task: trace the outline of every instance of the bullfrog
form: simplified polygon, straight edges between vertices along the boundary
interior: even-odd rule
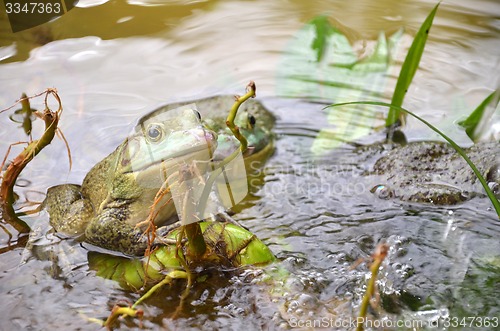
[[[223,126],[216,124],[224,119],[234,101],[233,96],[220,96],[204,99],[161,106],[149,114],[141,118],[134,133],[118,146],[116,150],[94,166],[84,178],[82,185],[68,184],[60,185],[49,188],[42,206],[46,208],[50,217],[50,223],[57,232],[72,236],[83,236],[85,241],[103,248],[128,255],[142,255],[147,247],[147,239],[143,234],[146,226],[136,226],[146,220],[156,195],[165,182],[169,172],[169,167],[175,166],[174,160],[195,160],[206,159],[208,154],[211,159],[224,158],[224,153],[216,150],[218,143],[231,145],[236,143],[231,139]],[[252,146],[251,156],[268,155],[273,146],[269,128],[275,122],[272,116],[258,101],[248,100],[241,108],[241,112],[235,121]],[[163,188],[166,193],[156,205],[158,214],[154,221],[160,233],[166,233],[178,219],[176,211],[167,188]],[[198,106],[187,105],[194,103]]]
[[[476,176],[464,160],[448,143],[428,141],[410,143],[405,146],[392,149],[389,153],[377,160],[374,165],[372,174],[381,176],[382,184],[376,186],[371,190],[384,198],[396,198],[406,201],[430,203],[438,205],[454,205],[477,196],[485,195],[484,190]],[[464,150],[476,166],[498,198],[500,197],[500,144],[496,142],[482,142]]]

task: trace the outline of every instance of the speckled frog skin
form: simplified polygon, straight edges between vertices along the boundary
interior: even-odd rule
[[[374,174],[382,176],[382,184],[372,190],[378,193],[382,190],[385,198],[395,197],[405,201],[423,202],[441,205],[453,205],[475,197],[485,195],[484,190],[472,170],[458,153],[449,144],[438,142],[415,142],[402,147],[395,148],[375,163],[374,168]],[[500,198],[500,144],[496,142],[480,143],[464,150],[484,177],[496,195]]]
[[[112,153],[93,167],[84,179],[82,185],[66,184],[49,188],[43,205],[50,215],[50,222],[56,231],[72,236],[84,235],[85,241],[100,247],[130,255],[142,255],[147,247],[147,239],[143,235],[144,227],[135,226],[147,219],[156,194],[165,181],[170,165],[169,161],[173,156],[186,158],[199,159],[199,153],[206,153],[207,145],[213,154],[218,141],[236,143],[226,136],[226,132],[222,125],[214,125],[224,119],[235,99],[231,96],[221,96],[164,106],[141,118],[136,133],[129,137]],[[266,151],[272,144],[268,128],[275,120],[260,103],[250,99],[250,105],[244,104],[240,115],[237,119],[243,133],[254,146],[253,154],[257,155]],[[166,194],[157,205],[159,213],[155,220],[156,226],[164,226],[174,223],[178,220],[174,205],[170,200],[170,194]],[[201,124],[198,117],[199,113],[190,108],[185,108],[177,117],[167,116],[174,109],[195,102],[198,109],[204,109],[205,123]],[[258,120],[256,116],[266,116],[268,121]],[[211,123],[214,128],[207,128],[207,121]],[[201,150],[197,150],[201,142]],[[219,131],[217,135],[213,130]]]

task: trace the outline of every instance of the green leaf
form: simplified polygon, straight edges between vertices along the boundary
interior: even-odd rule
[[[295,97],[335,100],[339,102],[365,97],[376,99],[382,96],[387,76],[385,75],[390,63],[389,48],[394,48],[394,40],[389,47],[385,36],[381,34],[374,52],[369,56],[363,59],[358,59],[346,37],[335,28],[331,26],[327,18],[322,15],[314,19],[299,32],[286,55],[282,68],[284,74],[278,74],[285,78],[284,82],[278,84],[278,94]],[[345,141],[352,141],[370,132],[370,126],[374,126],[374,117],[366,114],[360,117],[354,116],[352,112],[363,113],[361,109],[346,108],[342,113],[330,111],[328,115],[328,123],[333,126],[322,128],[312,147],[313,153],[321,153],[326,150],[334,148]],[[404,118],[398,108],[402,106],[405,95],[418,68],[421,57],[423,53],[429,32],[439,5],[439,2],[426,18],[415,37],[402,66],[391,102],[396,107],[391,107],[386,119],[386,126],[392,126],[399,120],[404,122]],[[360,118],[366,119],[370,122],[357,123]],[[313,54],[316,61],[310,61]],[[306,45],[310,45],[309,52]],[[351,127],[354,121],[355,127]]]
[[[486,116],[485,115],[485,111],[490,103],[494,100],[496,100],[496,105],[493,107],[496,108],[500,100],[500,90],[498,90],[493,92],[486,98],[482,102],[469,116],[468,118],[458,123],[458,124],[464,128],[468,136],[475,142],[479,139],[478,131],[476,133],[476,128],[481,121],[488,120],[482,117]],[[491,113],[489,117],[491,117]]]
[[[404,118],[398,108],[402,106],[404,98],[413,79],[414,75],[418,68],[421,57],[423,53],[429,32],[432,25],[434,17],[436,13],[440,3],[438,3],[429,14],[417,33],[412,43],[401,69],[395,89],[391,102],[391,104],[395,106],[390,108],[386,121],[386,126],[389,127],[394,125],[399,120],[404,124]]]
[[[299,30],[287,46],[282,62],[278,67],[277,94],[281,96],[316,100],[320,101],[329,100],[339,102],[361,99],[383,100],[388,86],[392,79],[389,72],[392,61],[391,55],[398,46],[403,34],[402,28],[389,38],[381,31],[377,41],[371,41],[362,46],[372,51],[360,58],[353,49],[347,37],[324,16],[317,16]],[[371,133],[374,127],[382,126],[383,114],[374,114],[368,109],[361,107],[347,107],[340,109],[331,109],[327,115],[327,119],[313,143],[310,150],[316,155],[320,155],[339,146],[346,141],[353,141]]]
[[[164,279],[166,272],[182,269],[185,264],[183,256],[176,244],[167,244],[157,247],[149,257],[139,258],[127,258],[119,256],[115,256],[94,252],[89,252],[89,268],[95,270],[98,276],[116,281],[124,288],[139,289],[144,285],[144,281],[157,282]],[[199,266],[207,265],[212,266],[216,263],[230,262],[233,267],[256,266],[263,266],[274,262],[275,258],[270,249],[251,232],[239,226],[229,223],[205,221],[198,223],[203,233],[204,239],[212,252],[198,261]],[[175,241],[182,228],[177,228],[168,233],[167,238]]]
[[[390,58],[389,53],[389,49],[387,41],[384,32],[380,32],[377,43],[374,50],[372,54],[358,61],[353,66],[351,70],[361,72],[370,72],[385,71],[388,67]]]
[[[325,17],[320,16],[313,19],[301,28],[290,41],[287,46],[281,63],[278,67],[277,73],[278,77],[277,94],[286,97],[299,97],[317,99],[328,99],[335,100],[335,96],[338,92],[336,86],[346,86],[346,82],[351,82],[345,79],[345,73],[355,63],[357,59],[348,40],[339,30],[332,26]]]

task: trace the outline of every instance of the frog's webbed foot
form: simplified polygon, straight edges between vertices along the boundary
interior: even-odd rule
[[[46,197],[41,206],[42,208],[46,208],[50,216],[50,223],[56,231],[67,235],[74,236],[83,234],[88,223],[88,221],[92,219],[94,212],[93,207],[89,200],[83,198],[81,192],[81,188],[79,185],[69,184],[65,184],[52,187],[48,189]]]
[[[142,256],[148,246],[148,238],[144,236],[142,230],[131,225],[120,219],[120,215],[119,211],[112,211],[115,209],[107,209],[103,214],[93,219],[85,230],[86,241],[96,246],[134,256]]]
[[[182,225],[180,221],[176,222],[168,225],[162,226],[156,229],[156,237],[154,243],[155,244],[162,245],[176,244],[177,240],[173,238],[168,238],[169,233],[174,230],[178,228]]]
[[[168,225],[162,226],[156,229],[156,238],[154,243],[159,245],[164,244],[176,244],[177,240],[173,238],[168,237],[170,232],[182,226],[181,220],[176,222]],[[213,216],[209,217],[204,221],[219,222],[226,223],[230,223],[240,227],[245,228],[235,220],[231,216],[225,212],[223,212]]]
[[[220,222],[224,222],[233,224],[237,226],[248,230],[247,228],[242,225],[237,221],[230,216],[227,212],[221,212],[213,217],[213,220]]]

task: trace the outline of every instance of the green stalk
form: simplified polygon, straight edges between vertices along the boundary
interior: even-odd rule
[[[382,260],[375,260],[372,264],[370,268],[371,273],[371,277],[368,282],[365,294],[363,297],[362,302],[360,306],[360,310],[357,321],[357,331],[363,331],[364,329],[363,324],[365,320],[369,303],[371,299],[375,292],[378,273]]]
[[[223,172],[223,167],[235,158],[240,152],[243,153],[247,150],[248,144],[246,139],[239,130],[238,126],[233,123],[240,105],[250,98],[255,97],[256,87],[254,82],[250,82],[247,88],[247,93],[243,96],[237,98],[230,111],[226,121],[228,127],[241,144],[240,151],[237,150],[218,164],[216,169],[211,173],[205,184],[203,192],[198,201],[197,214],[195,212],[190,195],[191,190],[186,189],[185,202],[183,208],[184,218],[194,215],[203,215],[212,186],[216,179]],[[184,226],[184,232],[188,240],[188,257],[198,259],[204,255],[206,251],[206,245],[203,234],[198,222],[194,222]],[[189,178],[188,170],[180,176]],[[185,180],[181,180],[182,184]]]
[[[457,152],[467,163],[471,168],[485,190],[488,197],[492,203],[495,210],[500,220],[500,203],[499,201],[489,187],[486,181],[482,175],[474,164],[469,158],[463,149],[459,146],[451,139],[438,129],[434,126],[414,113],[399,106],[383,102],[367,101],[359,101],[355,102],[350,102],[334,104],[324,108],[335,107],[345,105],[371,105],[389,107],[395,108],[399,111],[410,115],[420,121],[426,125],[445,139]]]

